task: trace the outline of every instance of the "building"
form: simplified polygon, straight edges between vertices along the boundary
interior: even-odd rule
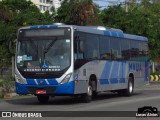
[[[48,10],[49,12],[53,6],[54,7],[56,11],[59,7],[60,7],[61,3],[62,0],[61,1],[59,0],[29,0],[32,2],[39,8],[42,13],[43,13]]]

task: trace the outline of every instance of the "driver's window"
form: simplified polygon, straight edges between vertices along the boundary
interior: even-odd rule
[[[84,59],[84,50],[83,52],[84,46],[82,36],[80,33],[75,33],[74,38],[74,56],[75,60],[80,59]]]

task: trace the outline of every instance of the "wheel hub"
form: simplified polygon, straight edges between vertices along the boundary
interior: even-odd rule
[[[89,84],[88,89],[88,95],[91,96],[92,96],[92,88]]]
[[[132,93],[133,91],[133,87],[131,82],[129,82],[129,92]]]

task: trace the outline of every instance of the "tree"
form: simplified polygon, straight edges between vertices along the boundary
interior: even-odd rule
[[[95,4],[94,4],[92,0],[73,0],[67,1],[69,0],[64,0],[62,3],[60,8],[58,9],[56,18],[54,19],[58,22],[67,23],[65,24],[82,25],[98,25],[100,23],[98,6]]]
[[[117,6],[113,6],[106,9],[102,10],[100,14],[100,18],[101,18],[104,25],[104,26],[108,27],[119,28],[123,30],[124,32],[126,28],[125,29],[126,20],[125,22],[126,16],[125,9],[123,8],[119,5]]]
[[[32,2],[24,0],[2,0],[4,1],[0,1],[0,33],[3,33],[1,34],[0,35],[0,58],[1,62],[0,67],[4,66],[9,65],[11,56],[14,55],[15,51],[15,42],[18,29],[23,26],[37,25],[40,24],[52,24],[54,19],[55,14],[54,7],[51,15],[49,12],[50,11],[48,11],[43,14],[40,11]],[[11,43],[13,44],[13,50],[10,54],[9,52],[8,49],[8,44]]]
[[[117,6],[110,7],[106,9],[103,10],[100,15],[104,25],[108,27],[113,27],[121,29],[126,33],[135,34],[148,37],[149,41],[150,57],[150,59],[154,60],[159,58],[160,56],[160,14],[160,9],[159,11],[160,6],[160,2],[159,2],[156,0],[155,0],[152,2],[151,2],[148,0],[142,0],[141,3],[132,3],[129,6],[128,12],[126,13],[124,7],[119,5]]]

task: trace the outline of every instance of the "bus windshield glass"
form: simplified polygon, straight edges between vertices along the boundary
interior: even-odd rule
[[[37,31],[35,29],[33,34],[32,31],[27,30],[27,32],[24,30],[20,30],[18,41],[17,50],[17,66],[21,71],[26,72],[59,72],[63,71],[69,67],[70,66],[71,58],[71,44],[70,29],[64,29],[64,32],[62,32],[59,34],[55,34],[57,32],[56,29],[54,34],[54,31],[54,30],[48,32],[50,34],[47,34],[47,31],[49,29],[43,30],[43,35],[41,30],[38,36],[38,28]],[[53,32],[53,34],[50,33]],[[35,33],[35,37],[34,35]]]

